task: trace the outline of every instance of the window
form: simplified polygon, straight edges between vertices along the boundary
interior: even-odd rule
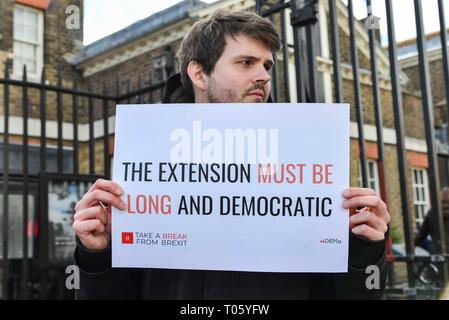
[[[413,168],[412,171],[412,177],[413,181],[412,182],[414,202],[416,227],[419,228],[422,224],[424,220],[426,214],[430,207],[429,198],[429,194],[427,177],[427,173],[425,169],[421,169]]]
[[[9,170],[10,174],[15,174],[20,175],[23,171],[23,146],[18,144],[9,144]],[[28,171],[30,175],[37,175],[40,171],[40,146],[33,145],[29,145],[28,152]],[[54,146],[47,146],[46,153],[46,161],[47,171],[52,172],[57,172],[57,161],[58,157],[57,150]],[[73,173],[73,150],[68,147],[64,147],[62,152],[63,158],[63,173]],[[0,141],[0,173],[4,170],[3,160],[4,144]]]
[[[368,187],[371,188],[376,191],[377,194],[380,195],[380,187],[379,183],[378,166],[377,161],[373,160],[367,160],[368,180]],[[359,163],[359,185],[362,186],[362,180],[361,165],[359,161]]]
[[[16,5],[14,9],[13,49],[13,54],[14,58],[13,63],[13,73],[15,77],[22,77],[23,71],[23,66],[26,65],[27,71],[27,75],[30,79],[39,81],[43,63],[43,14],[41,11],[20,5]]]
[[[23,197],[21,188],[22,184],[18,182],[13,182],[9,181],[8,208],[8,234],[8,259],[19,259],[23,258],[23,234],[24,230],[23,225]],[[28,204],[28,223],[26,228],[28,243],[28,257],[32,258],[34,254],[34,241],[37,234],[37,226],[35,216],[36,212],[35,208],[36,200],[36,187],[32,184],[29,185]],[[3,233],[3,185],[0,185],[0,233]],[[0,238],[0,249],[3,245],[3,237]],[[3,253],[1,249],[0,256],[1,260],[3,257]]]

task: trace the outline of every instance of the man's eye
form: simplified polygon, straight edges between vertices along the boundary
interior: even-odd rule
[[[241,63],[247,66],[251,65],[252,61],[250,60],[244,60],[242,61],[241,62]]]
[[[266,64],[264,66],[266,70],[266,71],[270,71],[271,67],[270,65]]]

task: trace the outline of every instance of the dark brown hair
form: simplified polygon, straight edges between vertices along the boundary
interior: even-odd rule
[[[215,12],[211,17],[197,22],[193,25],[182,41],[178,55],[180,65],[181,79],[184,89],[193,95],[193,90],[191,81],[187,73],[187,67],[191,61],[195,61],[202,65],[206,74],[210,75],[214,68],[216,63],[224,51],[226,43],[225,36],[234,36],[242,34],[261,41],[267,45],[274,53],[280,49],[280,41],[279,36],[273,24],[267,19],[263,18],[255,13],[246,11],[230,12],[220,10]]]

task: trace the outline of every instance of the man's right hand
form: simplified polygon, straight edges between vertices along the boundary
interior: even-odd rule
[[[105,249],[110,245],[111,237],[111,205],[121,210],[125,209],[126,205],[119,196],[123,194],[123,191],[117,183],[108,180],[98,179],[80,201],[76,204],[73,227],[77,236],[83,245],[88,249],[98,251]]]

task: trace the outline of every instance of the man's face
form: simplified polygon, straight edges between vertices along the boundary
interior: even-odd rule
[[[207,97],[210,103],[243,103],[266,102],[271,89],[271,78],[268,72],[273,65],[273,56],[270,48],[261,41],[244,35],[240,35],[232,37],[225,36],[226,45],[223,53],[219,59],[210,75],[206,76],[207,88]]]

